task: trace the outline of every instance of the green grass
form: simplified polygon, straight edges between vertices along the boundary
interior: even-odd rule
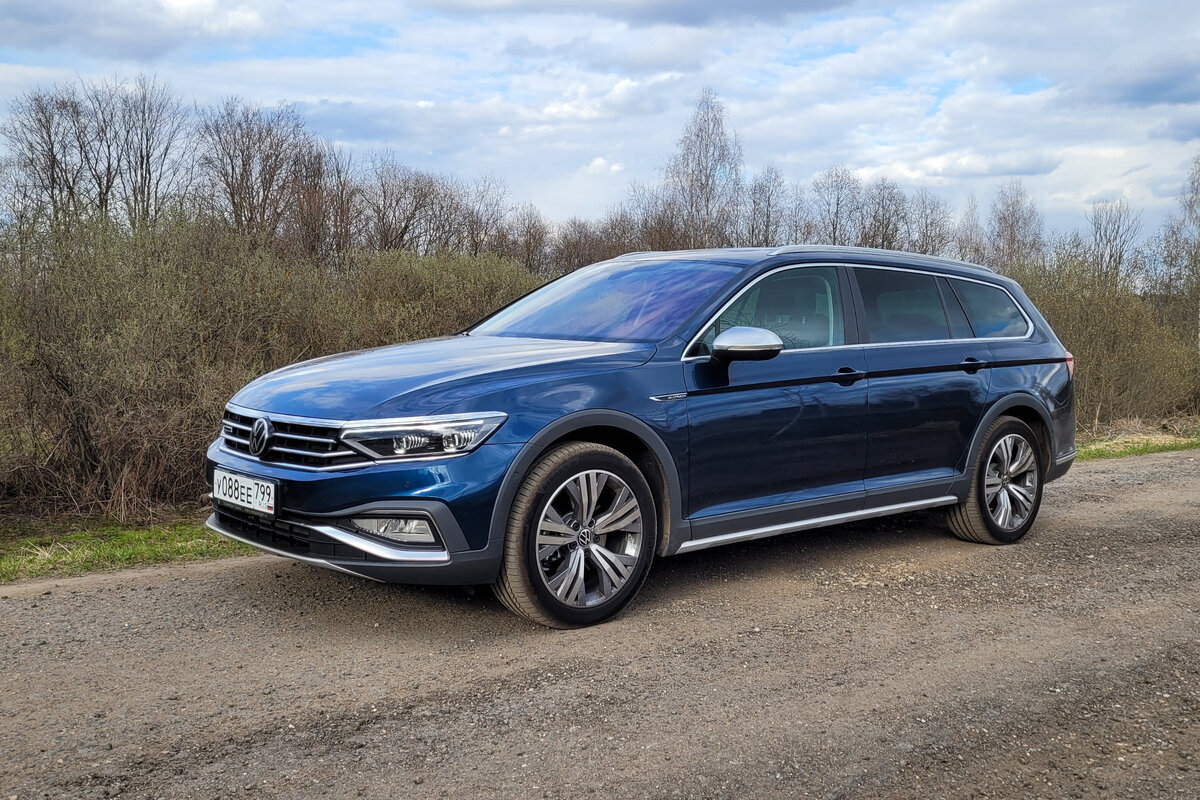
[[[1178,451],[1200,448],[1200,435],[1193,433],[1190,435],[1150,434],[1129,434],[1086,441],[1078,445],[1077,461],[1086,461],[1133,456],[1154,453]]]
[[[148,527],[131,527],[95,522],[53,524],[48,522],[0,522],[0,583],[23,579],[77,575],[95,571],[180,561],[226,557],[257,552],[253,548],[224,539],[193,522],[179,522]],[[67,528],[66,532],[54,532],[54,527]]]
[[[193,521],[180,521],[144,527],[124,526],[109,522],[90,520],[47,521],[11,518],[0,520],[0,583],[44,577],[65,577],[97,571],[164,563],[218,558],[256,553],[256,549],[221,538]],[[1173,433],[1143,428],[1080,441],[1076,460],[1085,461],[1200,448],[1200,429],[1193,425]]]

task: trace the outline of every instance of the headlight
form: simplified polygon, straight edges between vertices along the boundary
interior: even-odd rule
[[[374,420],[349,423],[342,428],[340,437],[347,445],[376,460],[386,460],[439,457],[467,453],[483,443],[507,418],[507,414],[488,412],[477,414],[460,414],[408,419]]]

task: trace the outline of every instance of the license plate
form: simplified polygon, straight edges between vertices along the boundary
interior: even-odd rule
[[[215,469],[213,476],[213,498],[227,504],[252,511],[259,514],[274,516],[276,504],[276,483]]]

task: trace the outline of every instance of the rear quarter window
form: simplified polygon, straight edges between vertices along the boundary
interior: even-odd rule
[[[968,281],[952,280],[951,284],[971,319],[976,335],[982,338],[1015,337],[1024,335],[1028,329],[1027,321],[1009,294],[999,287]]]

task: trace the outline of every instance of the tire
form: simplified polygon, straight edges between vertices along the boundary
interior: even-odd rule
[[[1013,417],[1001,416],[987,429],[975,465],[970,489],[964,502],[947,510],[947,521],[952,532],[963,540],[994,545],[1011,544],[1023,538],[1034,524],[1041,503],[1046,466],[1037,437],[1028,425]]]
[[[519,489],[510,510],[501,570],[492,591],[507,608],[535,623],[556,628],[573,628],[603,622],[621,611],[636,594],[648,574],[657,544],[658,526],[653,495],[645,478],[629,458],[607,446],[586,442],[570,442],[551,450],[534,466]]]

